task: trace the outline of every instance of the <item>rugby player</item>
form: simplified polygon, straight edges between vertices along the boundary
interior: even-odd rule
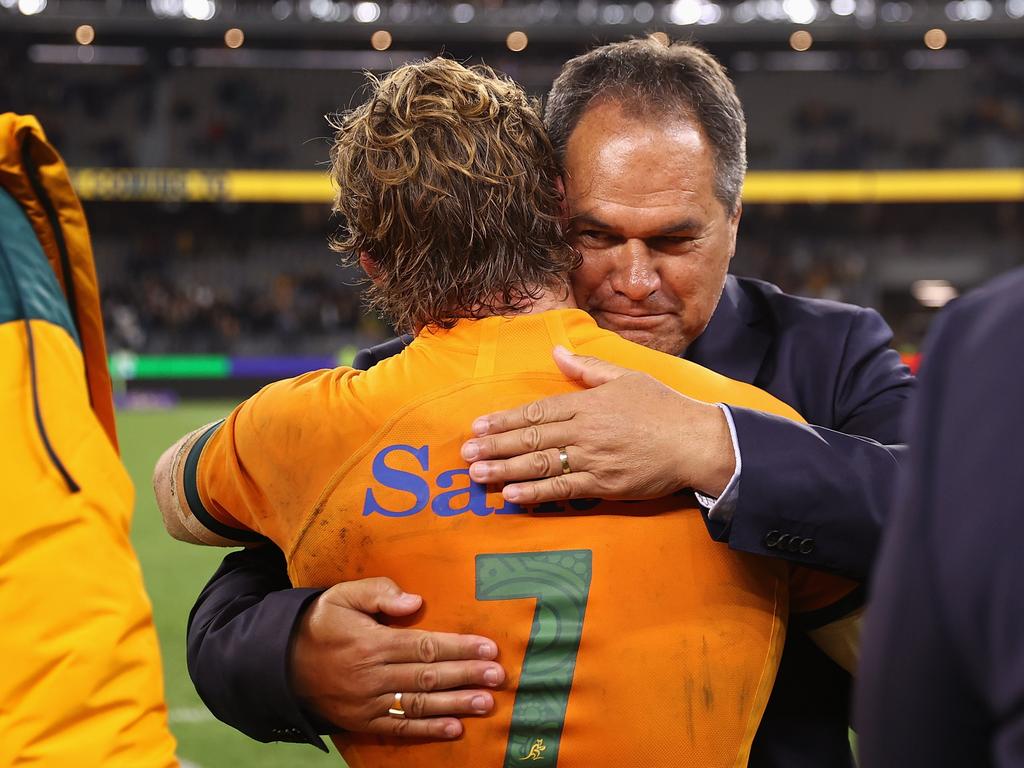
[[[334,738],[350,765],[543,765],[728,766],[744,764],[777,670],[789,614],[821,614],[854,592],[854,582],[731,550],[710,540],[691,491],[640,504],[583,499],[529,510],[503,500],[500,488],[474,484],[459,451],[475,415],[578,388],[559,372],[550,354],[556,345],[638,369],[706,405],[701,413],[727,431],[718,401],[800,419],[794,411],[764,392],[604,331],[572,302],[567,276],[579,259],[562,238],[559,166],[537,113],[518,86],[489,72],[438,59],[397,69],[374,86],[369,101],[340,120],[332,158],[344,233],[336,247],[355,254],[372,280],[370,302],[416,338],[403,352],[363,372],[343,368],[317,372],[272,385],[238,407],[225,421],[198,430],[167,449],[153,478],[165,525],[177,539],[227,546],[269,539],[285,553],[294,585],[324,585],[381,574],[417,585],[426,605],[409,623],[460,631],[473,629],[497,640],[510,675],[493,714],[472,725],[459,741],[415,743],[351,732]],[[856,613],[810,631],[823,648],[848,668],[853,667]],[[434,712],[411,706],[401,691],[382,691],[368,719],[430,717]],[[409,664],[410,690],[419,665]],[[573,471],[563,450],[562,472]]]

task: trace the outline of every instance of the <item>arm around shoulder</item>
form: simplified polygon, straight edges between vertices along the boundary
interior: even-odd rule
[[[807,369],[793,371],[794,393],[790,402],[810,420],[824,423],[805,425],[748,409],[731,408],[743,466],[736,508],[730,520],[708,520],[712,535],[739,550],[777,557],[863,579],[870,571],[906,453],[905,438],[906,415],[916,382],[889,344],[892,332],[876,312],[862,309],[852,313],[832,369],[828,369],[807,349]]]
[[[214,716],[259,742],[282,741],[305,742],[325,749],[317,733],[332,730],[324,724],[313,722],[303,711],[291,688],[289,678],[289,650],[296,627],[310,603],[325,590],[319,589],[291,589],[283,554],[273,544],[230,553],[200,595],[189,617],[187,641],[188,669],[197,691]]]

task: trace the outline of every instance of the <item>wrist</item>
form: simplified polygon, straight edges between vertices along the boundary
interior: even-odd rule
[[[703,458],[690,484],[692,488],[707,496],[715,498],[719,498],[728,486],[736,471],[736,456],[728,420],[722,408],[717,405],[701,404],[702,413],[701,424],[697,433],[701,437],[705,450],[701,453]]]

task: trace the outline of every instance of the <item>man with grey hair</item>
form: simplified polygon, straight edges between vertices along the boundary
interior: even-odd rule
[[[656,349],[680,355],[739,380],[754,383],[794,406],[813,426],[802,426],[741,408],[710,409],[667,392],[649,378],[589,358],[558,357],[563,372],[594,388],[478,419],[462,453],[476,482],[505,484],[505,498],[558,512],[560,500],[579,497],[648,498],[691,487],[704,497],[709,534],[731,547],[863,578],[871,566],[902,451],[902,419],[914,382],[888,344],[892,334],[876,312],[851,306],[787,296],[771,285],[726,274],[735,246],[745,161],[744,115],[732,85],[714,57],[691,45],[639,40],[604,46],[568,62],[550,91],[545,123],[564,164],[571,240],[584,259],[572,280],[576,301],[604,327]],[[489,711],[444,695],[448,690],[500,684],[503,675],[493,643],[473,635],[419,634],[380,625],[372,615],[404,616],[418,609],[420,601],[385,579],[339,584],[325,591],[290,590],[280,552],[266,548],[230,555],[193,611],[189,637],[190,670],[201,694],[217,715],[256,738],[317,741],[315,732],[350,725],[362,703],[392,689],[402,670],[417,664],[419,688],[405,692],[420,710],[441,714],[401,723],[407,735],[452,739],[462,732],[461,717]],[[805,632],[791,626],[779,676],[749,761],[756,766],[831,766],[852,764],[847,740],[849,677],[808,643]],[[366,367],[402,348],[402,339],[362,353],[357,364]]]

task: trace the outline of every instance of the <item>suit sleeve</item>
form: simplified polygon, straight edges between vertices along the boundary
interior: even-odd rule
[[[940,317],[925,352],[920,401],[916,407],[907,493],[895,510],[871,585],[872,601],[867,615],[861,689],[857,691],[856,714],[865,766],[988,765],[1004,768],[1024,767],[1024,613],[1021,609],[1020,586],[1024,581],[1024,474],[1021,470],[1021,432],[1024,427],[1024,360],[1019,353],[1024,347],[1024,271],[955,304]]]
[[[812,567],[833,571],[861,580],[866,578],[876,554],[883,525],[906,452],[904,428],[905,415],[915,384],[896,352],[889,347],[892,332],[877,313],[864,309],[853,316],[845,339],[838,340],[844,347],[835,382],[831,423],[827,426],[804,425],[753,410],[731,406],[743,466],[736,508],[728,524],[707,520],[711,536],[737,550],[783,558]],[[810,379],[817,386],[827,378]],[[805,364],[812,367],[816,361],[808,359]]]
[[[334,730],[330,725],[317,722],[304,713],[290,690],[288,675],[288,649],[293,630],[308,605],[322,593],[323,589],[292,589],[287,575],[285,559],[279,549],[269,544],[230,553],[203,590],[190,614],[187,633],[187,657],[189,674],[202,700],[217,718],[258,741],[306,742],[327,751],[318,734]]]

